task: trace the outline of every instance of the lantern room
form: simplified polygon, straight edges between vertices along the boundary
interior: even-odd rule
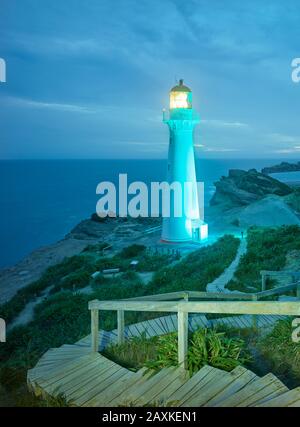
[[[192,93],[190,89],[186,86],[183,83],[183,79],[179,79],[179,84],[173,87],[170,92],[170,109],[191,109],[192,107]]]

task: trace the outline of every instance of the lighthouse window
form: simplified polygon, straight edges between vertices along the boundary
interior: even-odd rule
[[[188,100],[188,93],[186,92],[179,91],[177,92],[175,91],[170,93],[170,107],[171,109],[176,108],[190,108]]]

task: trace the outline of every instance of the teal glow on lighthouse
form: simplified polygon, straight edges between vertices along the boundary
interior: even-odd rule
[[[180,194],[173,191],[170,192],[170,217],[163,217],[162,232],[161,237],[163,241],[170,242],[179,242],[200,241],[207,238],[207,224],[204,223],[203,212],[203,196],[203,192],[200,194],[202,186],[197,184],[193,140],[194,129],[199,120],[192,107],[192,93],[190,89],[183,84],[183,80],[180,80],[178,85],[172,88],[170,92],[170,105],[168,117],[165,111],[163,117],[163,122],[168,125],[170,137],[169,141],[168,164],[168,168],[167,179],[169,184],[179,183],[182,190],[181,198]],[[179,203],[181,210],[181,215],[178,216],[176,208]]]

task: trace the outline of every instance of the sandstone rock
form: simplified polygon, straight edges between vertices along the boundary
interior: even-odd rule
[[[288,195],[294,191],[287,185],[275,179],[261,173],[254,169],[250,169],[249,171],[237,170],[229,170],[228,177],[223,177],[215,183],[216,191],[210,202],[210,206],[218,205],[222,205],[229,208],[237,206],[245,206],[261,199],[267,195],[274,194],[274,195],[283,196]]]

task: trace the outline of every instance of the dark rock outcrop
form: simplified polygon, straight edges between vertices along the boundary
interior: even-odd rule
[[[300,171],[300,161],[296,163],[281,162],[280,164],[269,167],[265,167],[260,171],[264,174],[278,173],[283,172],[289,172]]]
[[[210,206],[221,205],[228,208],[248,205],[261,199],[268,195],[286,196],[294,191],[287,185],[277,180],[259,172],[255,169],[250,169],[249,171],[237,170],[229,170],[228,177],[221,177],[221,179],[215,183],[216,191],[210,202]]]

